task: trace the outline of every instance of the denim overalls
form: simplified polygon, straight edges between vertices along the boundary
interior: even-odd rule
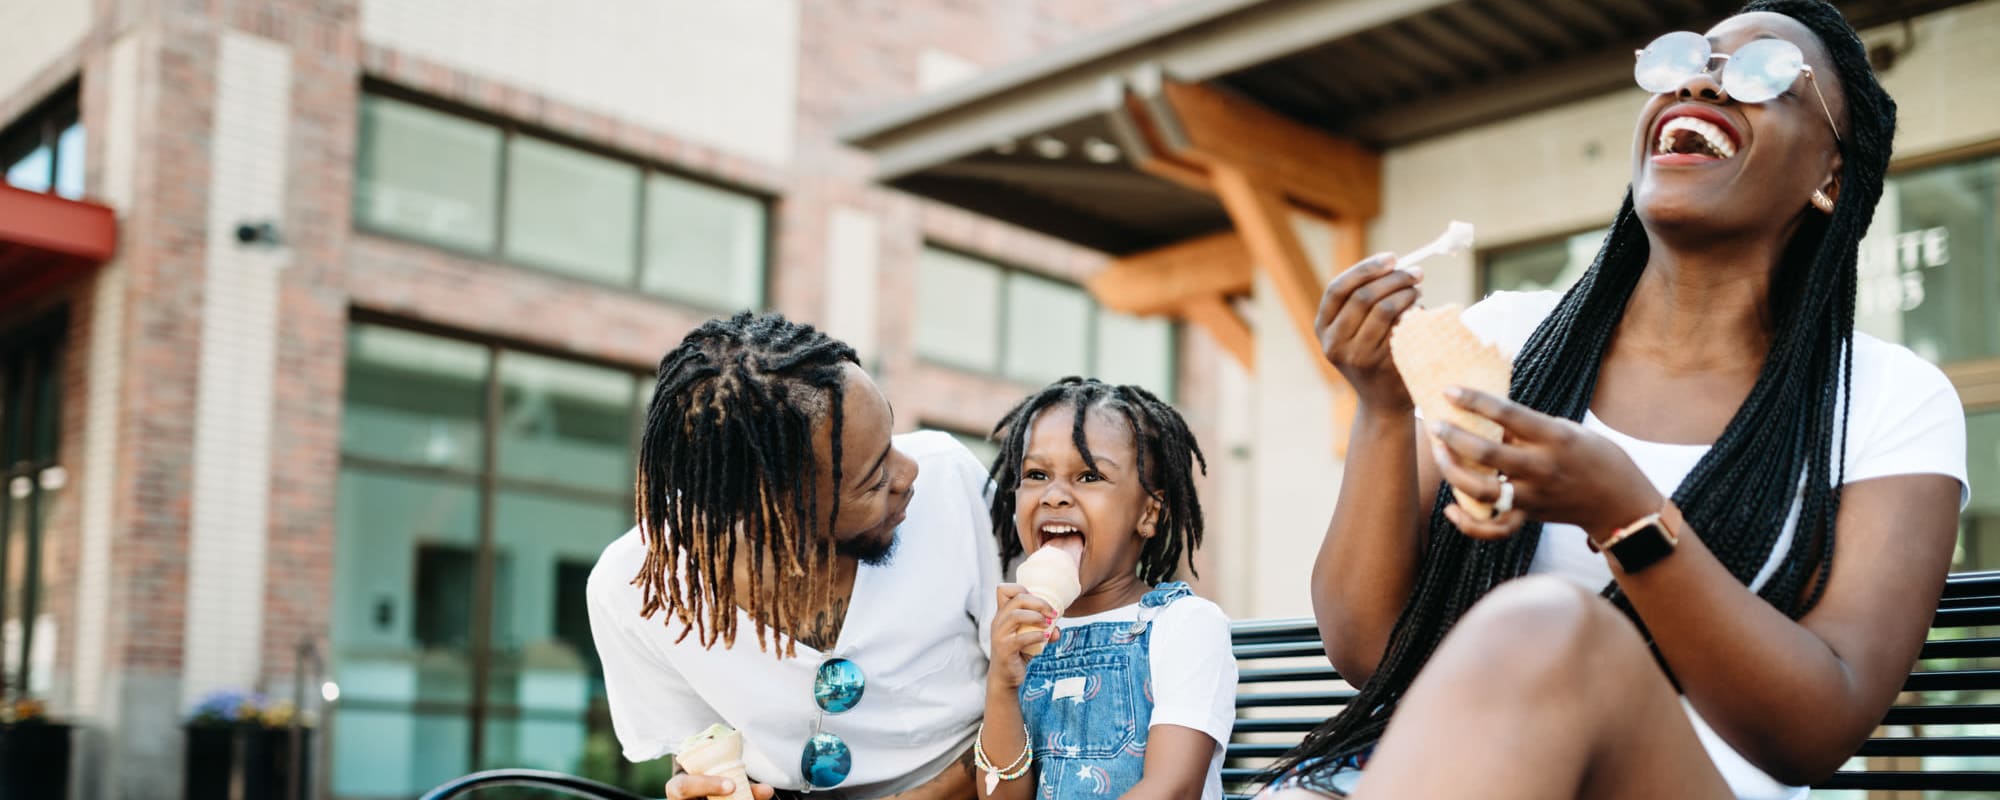
[[[1019,697],[1039,775],[1039,798],[1050,800],[1121,796],[1140,780],[1154,701],[1149,657],[1150,623],[1168,604],[1193,593],[1185,582],[1162,583],[1142,598],[1136,622],[1098,622],[1063,630],[1059,638],[1029,663]]]

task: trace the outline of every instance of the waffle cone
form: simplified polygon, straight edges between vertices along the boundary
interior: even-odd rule
[[[1427,420],[1449,422],[1469,432],[1494,441],[1501,441],[1505,431],[1495,422],[1457,408],[1445,399],[1444,388],[1457,385],[1505,397],[1511,384],[1511,361],[1492,344],[1484,342],[1461,321],[1459,305],[1449,305],[1434,309],[1412,308],[1404,312],[1390,336],[1391,355],[1414,402]],[[1453,489],[1457,503],[1483,518],[1492,516],[1491,506]],[[1490,475],[1495,471],[1475,466]]]

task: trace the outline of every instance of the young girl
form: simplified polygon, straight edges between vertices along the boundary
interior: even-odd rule
[[[1112,797],[1220,800],[1222,753],[1233,725],[1236,677],[1227,618],[1217,606],[1171,578],[1202,540],[1202,517],[1192,471],[1206,462],[1179,412],[1143,389],[1068,377],[1021,402],[994,430],[1003,445],[992,469],[998,490],[991,510],[1004,561],[1046,547],[1065,549],[1078,565],[1079,595],[1061,612],[1017,583],[998,587],[984,724],[974,753],[982,795],[1000,800]]]

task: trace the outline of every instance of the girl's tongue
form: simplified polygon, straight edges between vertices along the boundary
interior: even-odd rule
[[[1052,547],[1068,553],[1077,563],[1081,564],[1085,544],[1084,537],[1080,534],[1062,534],[1049,536],[1043,540],[1043,546]]]

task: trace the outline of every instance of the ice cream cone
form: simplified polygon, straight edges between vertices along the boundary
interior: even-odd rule
[[[1459,306],[1449,305],[1434,309],[1411,308],[1403,313],[1390,338],[1392,356],[1412,398],[1427,420],[1449,422],[1469,432],[1497,442],[1503,440],[1504,430],[1495,422],[1452,405],[1443,395],[1447,386],[1463,386],[1502,397],[1508,395],[1511,379],[1511,361],[1493,345],[1483,341],[1461,322]],[[1492,517],[1491,506],[1453,489],[1457,502],[1480,518]]]
[[[1044,600],[1060,615],[1071,605],[1080,593],[1079,566],[1075,558],[1065,549],[1043,545],[1021,563],[1016,572],[1017,579],[1028,592]],[[1041,654],[1047,643],[1038,641],[1025,647],[1023,651],[1032,656]],[[1046,625],[1023,625],[1022,630],[1048,630]]]
[[[726,725],[719,723],[683,742],[676,756],[676,762],[682,770],[690,774],[728,779],[733,782],[734,790],[732,794],[711,796],[723,800],[753,800],[750,782],[742,757],[742,738],[741,733]]]

